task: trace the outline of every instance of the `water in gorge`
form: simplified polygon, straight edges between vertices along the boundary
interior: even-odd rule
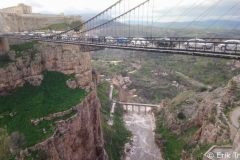
[[[130,147],[126,147],[127,152],[127,155],[125,160],[163,160],[162,156],[161,155],[160,150],[155,143],[154,138],[154,134],[153,130],[155,129],[155,122],[153,114],[149,109],[151,108],[149,107],[148,107],[145,115],[145,107],[135,107],[135,110],[132,110],[132,106],[127,105],[129,106],[128,107],[124,106],[125,111],[127,108],[127,114],[126,112],[123,119],[126,127],[126,128],[131,131],[133,135],[132,140],[132,144]]]

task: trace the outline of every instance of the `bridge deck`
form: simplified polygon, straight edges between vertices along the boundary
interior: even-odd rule
[[[125,105],[129,105],[138,106],[151,107],[159,107],[159,105],[149,104],[133,103],[121,102],[116,102],[114,103]]]
[[[66,44],[79,45],[91,47],[98,47],[101,49],[105,48],[118,49],[128,50],[137,51],[153,52],[160,53],[174,54],[189,55],[197,56],[210,57],[222,58],[229,59],[240,59],[240,49],[234,50],[224,50],[224,51],[218,48],[217,44],[219,44],[220,43],[221,39],[217,42],[207,42],[209,43],[213,43],[214,45],[212,49],[198,48],[185,48],[183,45],[184,42],[188,42],[187,40],[183,41],[184,40],[174,42],[178,43],[176,47],[157,47],[153,45],[147,46],[140,46],[128,44],[111,44],[102,42],[94,43],[90,43],[89,41],[79,40],[71,40],[69,39],[65,40],[53,39],[49,39],[37,37],[22,36],[6,35],[2,34],[4,35],[0,35],[0,37],[3,37],[13,39],[33,40],[46,42],[57,43],[62,43]],[[236,44],[238,45],[236,46],[240,48],[240,44]]]

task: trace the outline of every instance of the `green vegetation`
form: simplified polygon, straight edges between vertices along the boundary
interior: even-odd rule
[[[56,23],[58,24],[53,24],[47,27],[41,29],[44,30],[48,30],[46,29],[55,30],[64,30],[68,29],[68,24],[66,23]]]
[[[173,56],[164,57],[161,61],[166,68],[183,73],[184,74],[195,80],[196,80],[205,84],[221,86],[221,85],[225,85],[229,80],[231,78],[235,75],[237,75],[237,71],[239,71],[239,69],[237,69],[233,71],[230,71],[231,67],[226,65],[226,64],[229,60],[214,58],[199,57],[193,56],[175,55],[171,55]]]
[[[49,121],[43,120],[36,126],[30,122],[33,119],[41,118],[50,114],[70,109],[73,106],[81,102],[85,97],[87,93],[82,89],[78,88],[73,90],[66,86],[66,82],[70,77],[58,72],[44,72],[44,79],[39,87],[35,87],[26,82],[23,87],[22,87],[17,90],[10,95],[2,97],[0,97],[0,102],[1,106],[0,111],[0,115],[5,117],[0,121],[0,127],[6,126],[8,134],[10,134],[13,132],[18,131],[26,137],[26,146],[28,147],[33,145],[44,140],[53,134],[54,127],[53,123],[58,120],[68,118],[77,112],[73,112],[69,115]],[[42,130],[45,129],[47,133],[45,135]]]
[[[187,99],[192,96],[196,94],[195,93],[194,91],[187,91],[183,92],[179,94],[174,98],[172,99],[168,106],[169,111],[170,110],[174,110],[178,108],[178,107],[182,105],[182,103],[184,103],[186,99]]]
[[[119,75],[126,71],[132,82],[128,89],[137,89],[136,93],[141,100],[147,103],[158,103],[162,100],[168,98],[170,99],[174,97],[184,90],[193,90],[203,92],[207,90],[207,87],[201,87],[197,84],[201,84],[212,86],[212,89],[208,90],[211,91],[220,86],[225,86],[232,77],[240,73],[240,68],[236,68],[235,61],[216,58],[199,57],[195,56],[178,55],[159,53],[142,52],[119,50],[107,50],[103,51],[98,51],[92,54],[93,59],[92,63],[94,68],[98,70],[100,74],[104,74],[107,77],[111,77],[115,74]],[[177,87],[172,85],[173,81],[178,82],[179,87]],[[111,63],[114,61],[122,61],[116,64]],[[236,94],[236,97],[240,97],[240,94]],[[197,83],[190,83],[191,80],[195,82]]]
[[[155,113],[156,119],[156,138],[158,138],[161,142],[160,146],[163,150],[164,155],[164,159],[175,160],[179,160],[181,157],[182,150],[186,151],[187,155],[187,157],[192,157],[192,159],[197,160],[202,160],[203,156],[203,155],[211,146],[216,145],[226,145],[230,143],[231,145],[231,142],[212,144],[198,143],[198,142],[194,140],[194,136],[197,131],[198,131],[199,127],[197,126],[191,128],[185,131],[178,135],[174,133],[168,128],[167,127],[164,115],[165,114],[163,110],[159,111],[161,112]],[[213,108],[212,113],[216,112]]]
[[[76,27],[76,26],[82,25],[82,21],[74,21],[69,25],[70,28],[75,28],[74,30],[76,31],[79,31],[82,28],[82,26],[79,27]],[[76,27],[76,28],[75,28]]]
[[[10,50],[11,50],[15,51],[16,55],[15,54],[15,58],[23,57],[23,52],[24,52],[28,51],[30,55],[31,59],[32,60],[33,60],[36,54],[39,53],[38,51],[34,49],[34,45],[39,43],[37,42],[39,41],[32,41],[30,42],[26,42],[22,44],[12,45],[10,45]]]
[[[101,102],[101,118],[103,133],[105,144],[104,142],[104,147],[108,154],[110,160],[120,160],[121,156],[122,151],[123,153],[125,143],[129,142],[131,136],[131,132],[126,129],[122,121],[123,111],[120,106],[115,107],[114,120],[114,124],[111,126],[107,124],[107,122],[110,118],[110,113],[111,105],[112,105],[108,98],[110,87],[110,86],[109,82],[104,82],[98,86],[98,96]]]
[[[59,31],[61,30],[65,30],[76,27],[77,26],[82,24],[82,22],[80,21],[73,21],[73,22],[69,24],[65,23],[61,23],[53,24],[49,26],[43,28],[40,30],[55,30]],[[77,31],[78,31],[82,28],[80,27],[78,27],[74,30]]]

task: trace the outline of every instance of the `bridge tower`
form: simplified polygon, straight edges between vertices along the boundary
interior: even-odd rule
[[[9,51],[10,48],[9,47],[8,39],[6,38],[0,38],[0,52],[5,52]]]
[[[9,46],[8,39],[6,38],[0,38],[0,52],[5,52],[9,51]],[[1,13],[0,15],[0,33],[5,33],[5,29],[3,19]]]

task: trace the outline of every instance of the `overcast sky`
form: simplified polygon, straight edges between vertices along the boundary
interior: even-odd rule
[[[148,10],[152,11],[148,12],[149,16],[153,15],[153,21],[165,22],[170,21],[191,21],[195,19],[198,20],[217,19],[223,16],[220,20],[228,19],[240,21],[240,0],[150,0],[142,9],[139,14],[142,14],[146,15]],[[32,7],[33,12],[35,13],[58,14],[62,12],[66,15],[78,15],[92,13],[96,14],[107,8],[119,0],[20,0],[6,0],[1,2],[0,8],[7,8],[5,7],[15,6],[19,3],[23,3]],[[122,0],[122,6],[125,2],[125,11],[132,7],[138,5],[145,0]],[[213,8],[214,4],[217,5]],[[211,10],[210,11],[210,7],[213,7]],[[114,17],[113,12],[112,15]]]

